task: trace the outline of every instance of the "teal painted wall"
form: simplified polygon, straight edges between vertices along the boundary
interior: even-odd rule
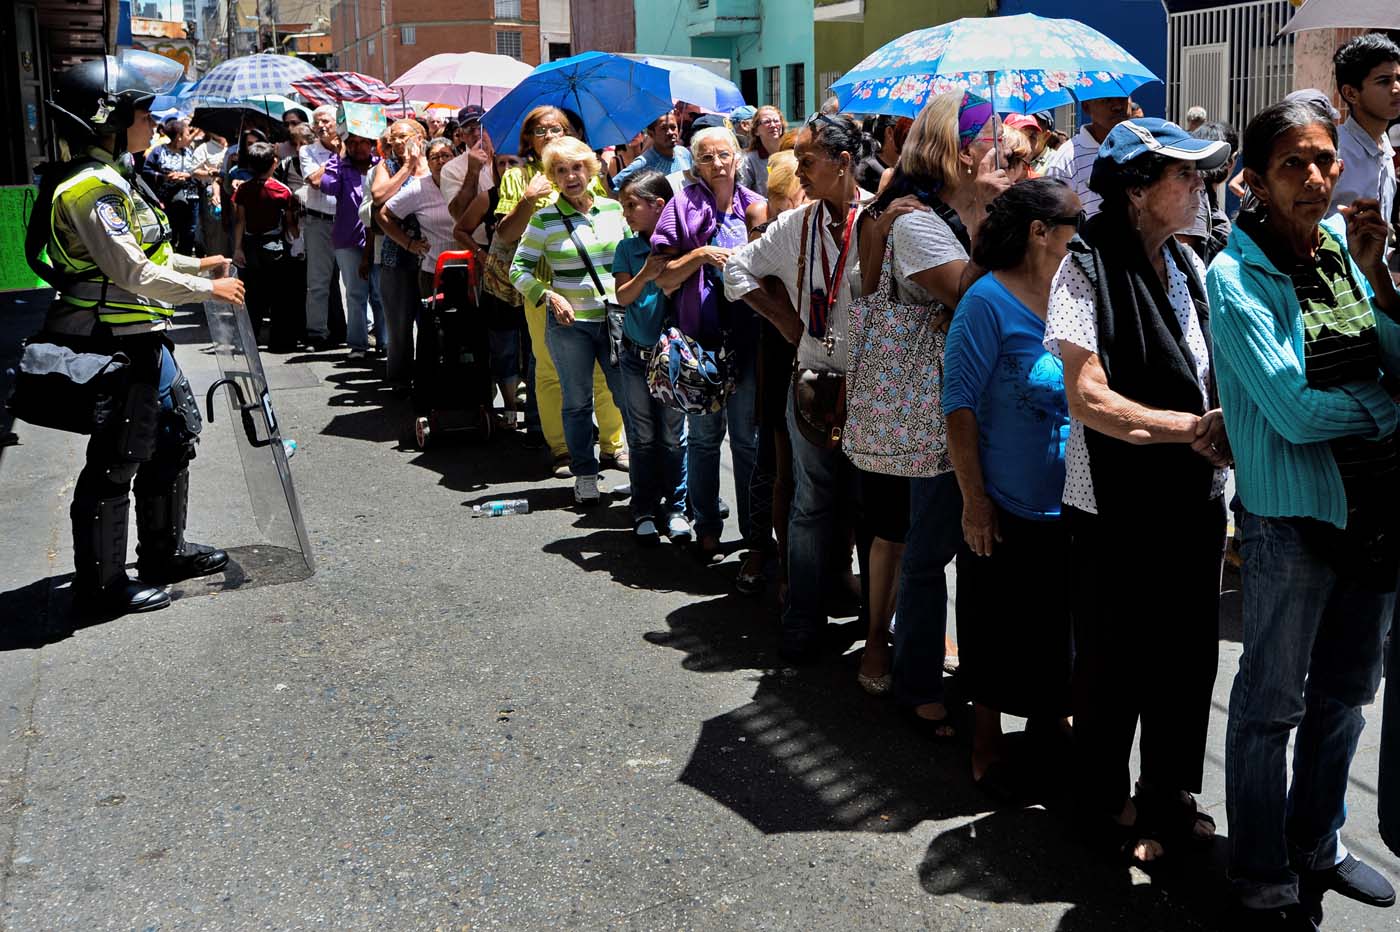
[[[817,23],[814,40],[816,66],[819,73],[845,73],[871,52],[907,32],[948,22],[961,18],[988,15],[990,5],[989,0],[928,0],[912,3],[907,0],[865,0],[864,22],[858,23]]]
[[[752,104],[776,103],[791,120],[799,120],[818,106],[814,60],[813,0],[758,0],[760,23],[758,33],[735,36],[690,37],[687,33],[688,16],[696,0],[635,0],[637,53],[726,58],[730,60],[731,80],[740,85],[740,73],[746,69],[756,69],[759,94]],[[779,100],[769,100],[767,68],[779,68]],[[794,99],[792,65],[802,65],[801,100]]]

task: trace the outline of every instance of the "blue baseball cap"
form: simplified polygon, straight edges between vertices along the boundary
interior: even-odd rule
[[[731,121],[739,122],[737,121],[752,119],[756,112],[756,107],[745,105],[735,108],[730,114]]]
[[[1125,164],[1145,154],[1154,154],[1169,158],[1195,162],[1199,170],[1209,170],[1220,166],[1229,156],[1230,148],[1227,142],[1198,139],[1176,124],[1159,118],[1136,118],[1121,122],[1110,130],[1099,149],[1099,158],[1111,160],[1117,164]]]

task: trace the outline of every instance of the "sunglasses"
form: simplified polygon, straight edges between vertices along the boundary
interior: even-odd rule
[[[537,138],[543,138],[549,136],[562,136],[565,132],[564,128],[559,126],[539,126],[532,129],[532,135]]]
[[[1041,221],[1050,226],[1066,225],[1071,226],[1078,232],[1082,229],[1087,219],[1086,211],[1082,210],[1072,216],[1058,216],[1045,218]]]
[[[819,123],[823,123],[838,127],[844,127],[843,122],[828,114],[818,111],[810,115],[805,122],[805,128],[811,128]]]

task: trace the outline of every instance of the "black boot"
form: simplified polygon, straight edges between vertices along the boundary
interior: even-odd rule
[[[75,609],[83,613],[116,615],[157,610],[167,607],[172,601],[164,590],[137,579],[129,578],[125,569],[130,498],[124,496],[94,501],[75,501],[70,511],[74,540],[75,572],[73,588]]]
[[[172,484],[159,490],[142,488],[139,482],[136,490],[137,506],[138,554],[137,571],[144,578],[156,582],[169,583],[219,572],[228,564],[226,552],[209,546],[184,541],[188,500],[188,470],[180,470]]]

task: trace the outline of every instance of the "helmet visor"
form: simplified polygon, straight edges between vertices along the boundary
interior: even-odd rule
[[[149,51],[137,49],[122,49],[114,60],[109,55],[109,69],[108,73],[109,91],[115,94],[131,94],[137,97],[152,97],[170,93],[184,76],[184,67],[180,62]]]

